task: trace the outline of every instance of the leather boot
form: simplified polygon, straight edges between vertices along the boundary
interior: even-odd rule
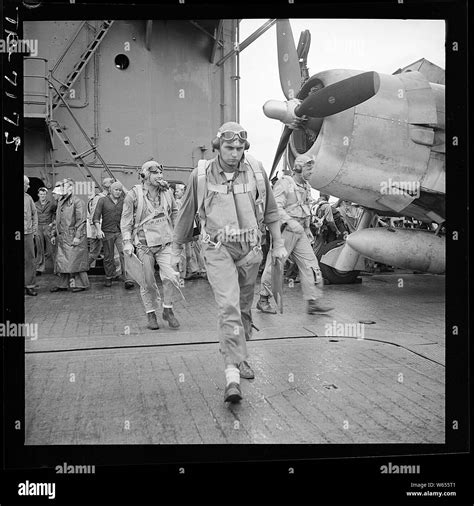
[[[240,376],[241,378],[250,379],[254,379],[254,376],[255,378],[254,372],[250,366],[247,361],[244,361],[239,364],[239,368]]]
[[[156,314],[154,311],[152,312],[148,312],[147,315],[148,323],[147,327],[152,330],[156,330],[159,329],[159,325],[157,321]]]
[[[162,316],[163,320],[168,321],[169,325],[170,328],[175,329],[179,328],[180,325],[173,312],[172,308],[163,308],[163,312]]]
[[[315,300],[309,300],[308,303],[307,312],[308,314],[312,314],[325,313],[334,309],[333,307],[326,304],[321,300],[323,299],[319,299]]]
[[[276,314],[277,312],[271,305],[269,302],[269,297],[267,296],[260,295],[260,297],[256,305],[257,309],[265,313]]]
[[[228,385],[227,385],[225,389],[224,402],[236,403],[240,402],[242,398],[242,394],[240,386],[238,383],[233,382]]]

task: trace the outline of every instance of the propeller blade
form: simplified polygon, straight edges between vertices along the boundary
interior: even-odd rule
[[[310,46],[311,40],[311,36],[309,30],[304,30],[306,31],[301,32],[300,37],[297,48],[297,53],[299,60],[300,70],[302,78],[302,82],[306,82],[309,78],[309,70],[307,66],[307,58]]]
[[[283,92],[287,99],[295,98],[301,87],[301,75],[298,56],[296,49],[290,24],[288,19],[277,20],[277,42],[278,60],[280,81]]]
[[[288,144],[292,131],[289,127],[285,126],[281,136],[272,166],[269,177],[270,181],[273,175],[280,160]]]
[[[380,79],[377,73],[372,71],[357,75],[329,85],[314,93],[308,96],[294,111],[297,116],[301,116],[305,115],[311,117],[324,118],[358,105],[374,96],[377,92],[380,86]]]
[[[309,51],[311,40],[311,35],[309,31],[310,30],[303,30],[305,31],[301,32],[300,37],[298,44],[297,51],[298,58],[304,60],[305,64],[306,63],[307,57]]]

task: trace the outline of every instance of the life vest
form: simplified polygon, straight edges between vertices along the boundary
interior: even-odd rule
[[[330,207],[332,212],[332,208],[328,201],[324,201],[320,203],[319,203],[317,208],[316,211],[316,216],[319,218],[323,218],[326,213],[326,205]]]
[[[145,237],[146,242],[148,247],[159,246],[172,242],[173,228],[171,220],[171,198],[170,194],[171,190],[161,192],[161,202],[159,207],[155,208],[148,200],[144,198],[143,185],[138,183],[133,188],[137,197],[137,206],[135,214],[135,224],[132,234],[135,244],[139,244],[140,240],[140,232],[142,231]]]
[[[285,210],[291,217],[299,219],[305,219],[311,216],[311,212],[310,204],[308,194],[310,194],[307,183],[305,183],[305,192],[303,197],[302,193],[298,188],[296,183],[292,177],[288,175],[283,175],[280,181],[284,180],[288,182],[296,198],[296,202],[285,207]]]
[[[249,155],[245,155],[245,160],[251,168],[247,172],[247,183],[215,184],[208,181],[208,172],[211,165],[217,159],[207,160],[199,160],[197,170],[197,204],[198,214],[201,226],[201,235],[209,234],[211,238],[221,240],[221,233],[225,236],[223,242],[248,242],[253,243],[253,237],[259,245],[264,227],[263,221],[265,213],[266,195],[266,186],[261,164],[254,158]]]

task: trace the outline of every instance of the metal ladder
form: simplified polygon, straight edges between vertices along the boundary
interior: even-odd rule
[[[92,143],[89,137],[82,127],[77,119],[74,115],[69,105],[65,100],[63,96],[59,94],[59,97],[67,109],[79,129],[89,145],[88,149],[81,153],[79,153],[67,135],[64,128],[58,122],[51,117],[46,120],[48,126],[53,133],[55,133],[62,143],[79,169],[86,172],[86,177],[91,177],[95,183],[100,188],[102,188],[101,182],[97,181],[93,174],[89,168],[85,158],[92,155],[98,159],[103,168],[111,178],[116,179],[112,172],[98,151],[96,145]],[[50,86],[58,95],[58,91],[49,78],[48,81]]]
[[[93,40],[87,47],[85,51],[81,56],[79,60],[75,65],[72,71],[68,74],[64,83],[62,83],[57,95],[54,97],[52,102],[53,110],[61,104],[61,98],[64,98],[83,70],[92,57],[107,33],[113,23],[113,20],[105,20],[100,26]]]
[[[73,159],[78,168],[88,177],[92,178],[92,179],[97,186],[101,187],[101,186],[92,173],[84,159],[86,157],[94,152],[93,147],[82,153],[78,153],[77,149],[76,149],[67,135],[63,127],[62,128],[56,120],[49,120],[48,125],[51,129],[57,136],[65,147]]]

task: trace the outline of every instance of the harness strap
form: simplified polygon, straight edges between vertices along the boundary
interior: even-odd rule
[[[229,190],[229,186],[224,184],[220,185],[215,184],[207,182],[207,187],[208,191],[213,191],[218,193],[227,194],[231,192],[234,194],[241,194],[250,192],[258,188],[254,181],[248,183],[238,184],[234,184]]]
[[[206,171],[213,160],[205,160],[202,159],[198,161],[197,170],[198,168],[197,193],[198,213],[204,200],[207,182],[207,190],[214,191],[221,193],[228,193],[228,187],[225,185],[215,185],[213,184],[206,181]],[[264,207],[266,202],[266,189],[265,180],[259,162],[247,153],[246,158],[255,176],[256,184],[259,194],[258,200],[261,200]],[[248,183],[233,185],[233,193],[245,193],[255,189],[255,184],[253,181]]]
[[[258,192],[258,197],[256,201],[256,205],[260,206],[262,215],[263,216],[265,212],[266,202],[266,188],[265,179],[263,173],[263,168],[260,163],[260,162],[250,155],[246,153],[246,159],[253,171],[256,181]]]
[[[285,207],[285,211],[292,210],[300,206],[307,205],[308,205],[307,200],[302,198],[297,190],[297,186],[295,181],[294,180],[291,176],[283,176],[282,180],[283,179],[289,181],[295,194],[297,200],[298,201]],[[307,195],[307,189],[305,187],[306,194],[304,195]]]
[[[219,185],[207,182],[207,187],[208,191],[213,191],[219,193],[225,194],[229,193],[229,189],[227,185]]]
[[[250,249],[250,251],[242,258],[236,262],[235,261],[235,266],[239,267],[247,262],[249,258],[251,258],[257,255],[262,249],[261,245],[257,245]]]
[[[135,185],[134,187],[138,202],[135,217],[137,218],[141,218],[145,205],[145,203],[142,185]],[[142,220],[134,225],[131,238],[133,242],[138,232],[139,228],[143,226],[147,222],[155,218],[160,211],[154,208],[153,211]],[[167,196],[167,191],[161,193],[162,196],[163,212],[168,222],[172,225],[171,220],[169,213],[169,209],[170,207]],[[147,206],[150,211],[151,209]]]
[[[135,185],[134,187],[138,202],[137,203],[136,217],[140,217],[140,219],[143,213],[144,203],[144,201],[143,190],[141,185]],[[137,229],[141,225],[136,223],[133,230],[132,234],[132,238],[136,235]]]
[[[254,205],[259,207],[261,211],[261,216],[264,216],[266,201],[266,190],[265,179],[263,173],[263,169],[258,161],[250,155],[246,154],[245,157],[255,177],[255,181],[251,181],[247,183],[232,185],[232,190],[234,194],[249,193],[257,187],[258,195]],[[197,211],[199,215],[201,223],[201,235],[205,233],[205,215],[201,210],[207,190],[225,194],[229,193],[228,185],[216,185],[207,181],[207,171],[213,160],[206,160],[202,159],[198,161],[197,170]]]
[[[206,189],[206,173],[209,166],[212,160],[206,160],[202,159],[198,161],[198,171],[197,176],[198,174],[197,187],[197,202],[198,200],[197,210],[199,214],[199,212],[203,203]]]
[[[304,202],[302,201],[300,201],[293,204],[291,204],[285,207],[285,210],[293,210],[293,209],[302,205],[304,205]]]
[[[155,210],[154,212],[144,218],[135,228],[137,228],[137,229],[144,225],[145,223],[157,217],[159,213],[159,210]]]
[[[234,194],[238,194],[247,193],[255,190],[257,187],[256,183],[254,181],[250,181],[250,182],[242,184],[239,184],[233,185],[233,192]]]

